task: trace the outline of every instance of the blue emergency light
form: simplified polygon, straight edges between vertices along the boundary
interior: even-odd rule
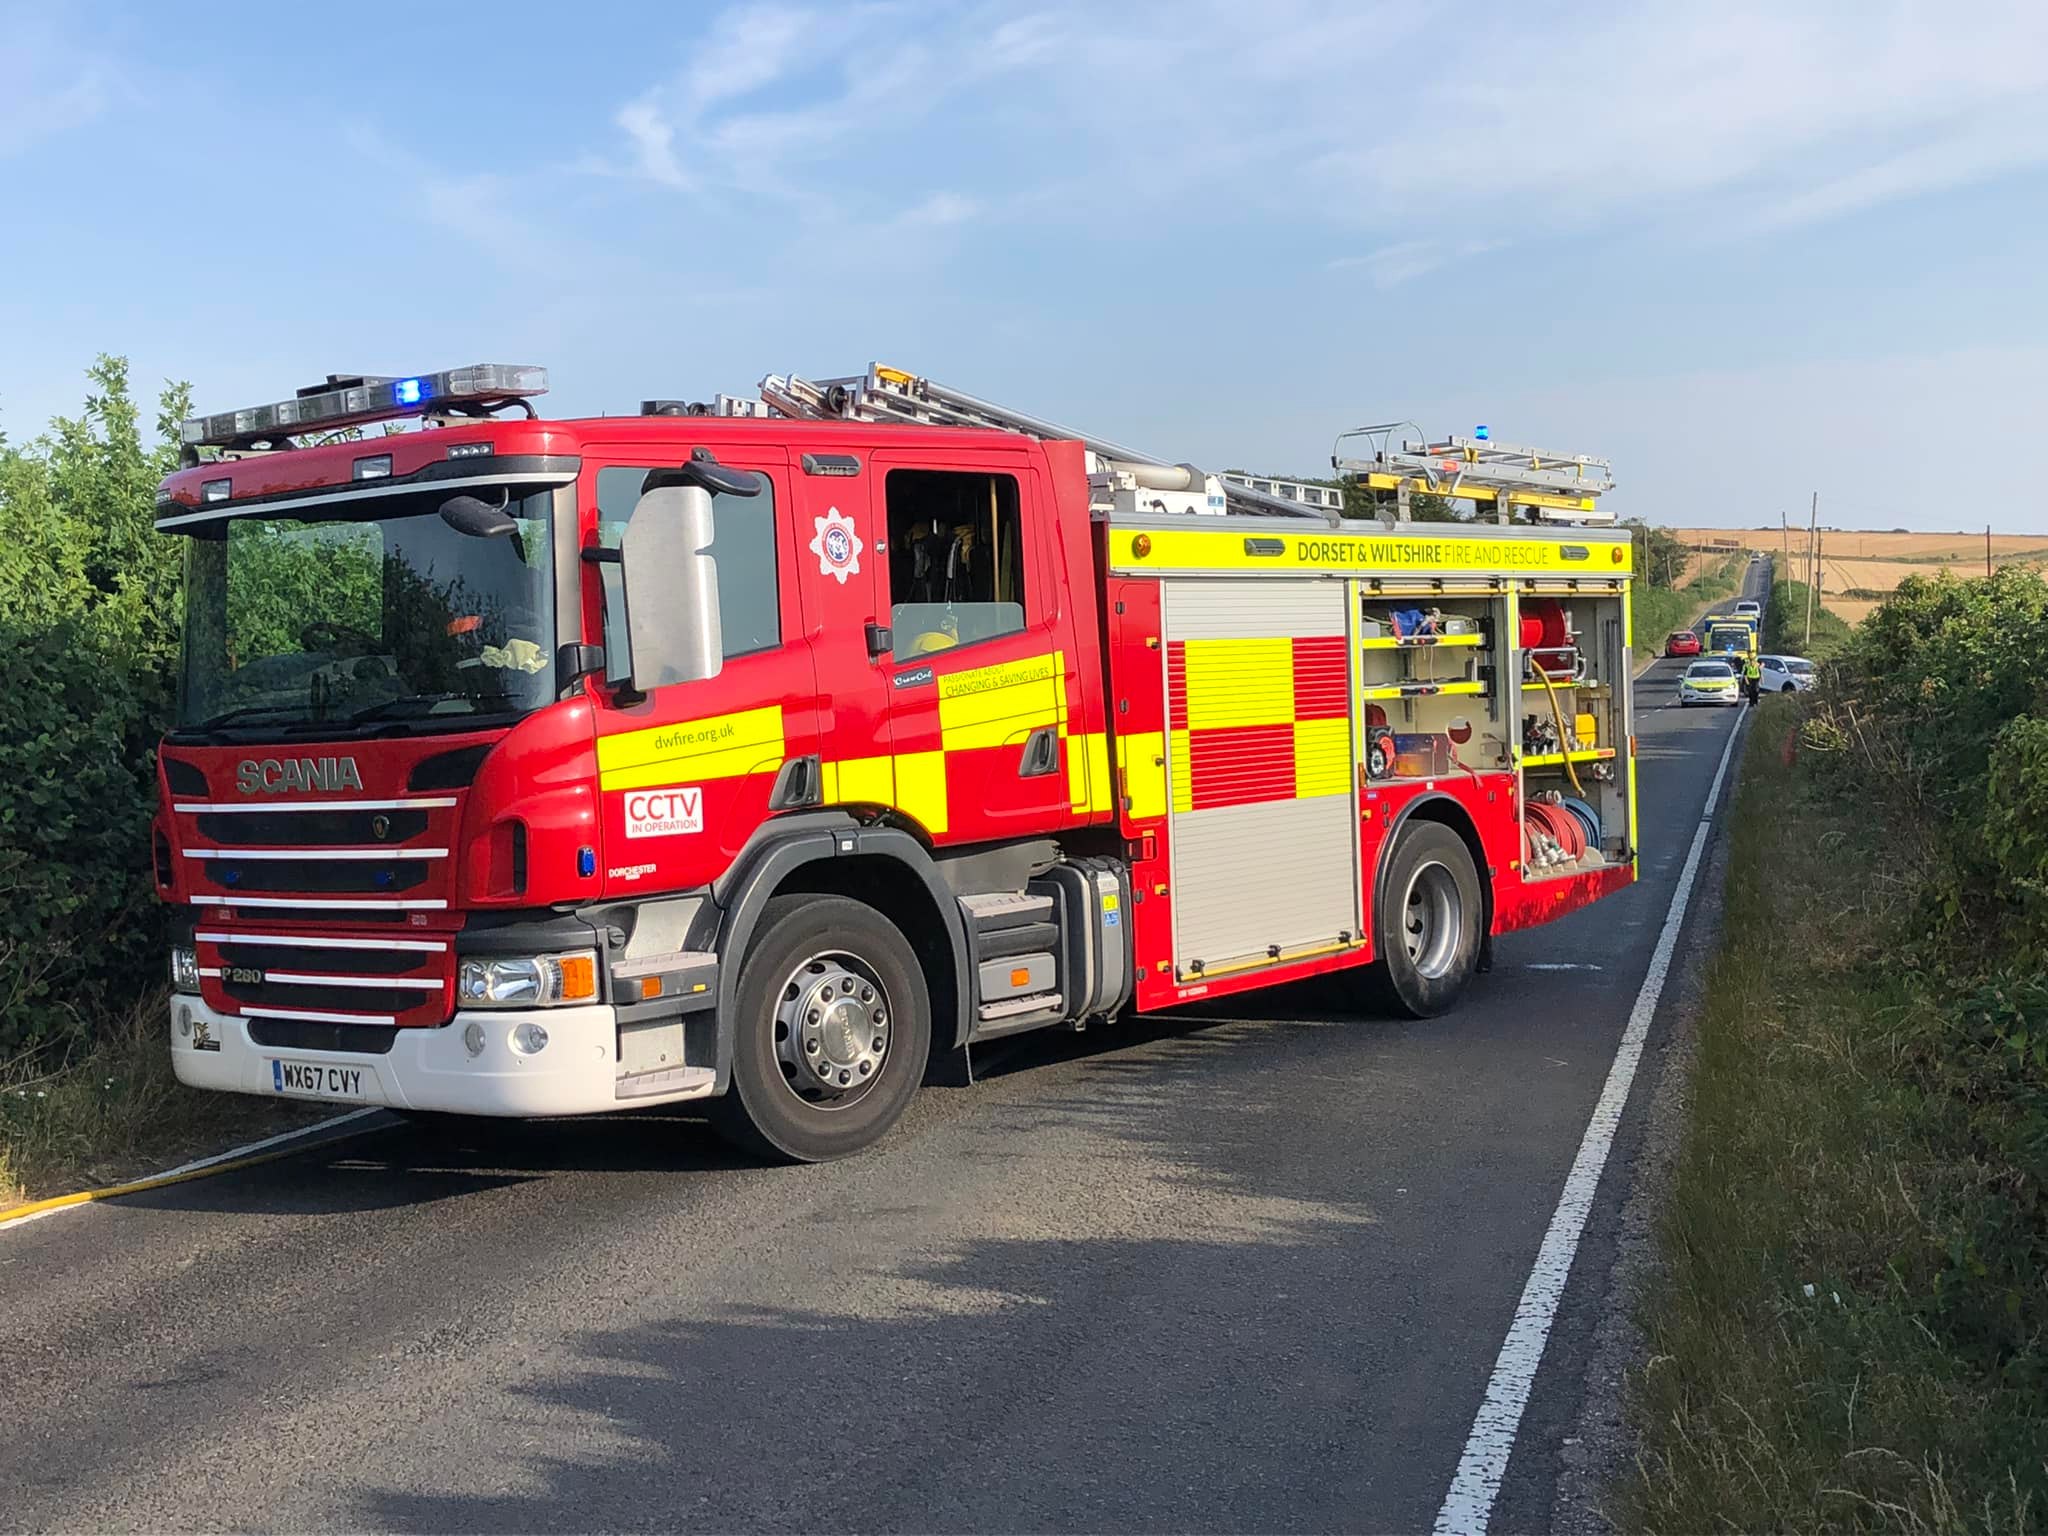
[[[185,447],[226,446],[302,434],[323,433],[344,427],[418,414],[433,402],[457,402],[474,410],[546,393],[546,369],[524,365],[480,364],[419,376],[334,376],[286,401],[187,419],[181,424],[180,439]]]

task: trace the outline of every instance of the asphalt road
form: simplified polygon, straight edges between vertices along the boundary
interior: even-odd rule
[[[13,1528],[1416,1530],[1433,1521],[1628,1015],[1735,711],[1670,709],[1677,664],[1659,663],[1638,682],[1643,878],[1632,891],[1550,928],[1507,939],[1455,1017],[1421,1024],[1360,1016],[1342,987],[1305,988],[988,1054],[975,1088],[928,1090],[881,1148],[842,1165],[765,1170],[738,1163],[692,1121],[659,1113],[588,1123],[482,1126],[453,1139],[395,1127],[277,1164],[119,1200],[0,1235],[0,1524]],[[1495,1511],[1496,1530],[1547,1524],[1560,1444],[1583,1403],[1583,1363],[1634,1132],[1625,1121]]]

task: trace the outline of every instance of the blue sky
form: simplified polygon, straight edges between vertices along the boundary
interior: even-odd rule
[[[332,371],[407,372],[485,359],[548,364],[551,414],[631,410],[640,398],[746,390],[765,372],[849,373],[878,358],[1177,459],[1313,474],[1344,427],[1393,418],[1613,458],[1618,510],[1667,522],[1771,523],[1819,490],[1824,524],[2048,530],[2048,501],[2002,460],[2032,461],[2048,377],[2048,5],[2029,3],[1312,4],[622,4],[359,8],[0,3],[0,429],[17,442],[78,403],[93,353],[128,354],[139,382],[189,378],[206,410],[269,400]],[[1979,466],[1998,494],[1959,491]]]

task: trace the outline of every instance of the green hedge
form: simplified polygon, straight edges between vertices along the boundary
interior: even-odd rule
[[[1764,644],[1768,652],[1804,656],[1818,661],[1830,657],[1848,643],[1853,627],[1818,601],[1814,602],[1809,633],[1807,608],[1809,585],[1794,580],[1775,581],[1766,614]]]
[[[172,711],[180,548],[153,532],[154,488],[175,462],[175,449],[145,447],[123,360],[102,356],[89,372],[92,389],[83,411],[22,447],[0,443],[0,725],[0,1052],[80,1042],[106,1009],[125,1007],[162,970],[162,919],[154,903],[148,867],[156,743]],[[172,444],[189,396],[183,386],[170,386],[159,401],[158,440]]]
[[[1989,578],[1911,577],[1858,627],[1835,659],[1835,708],[1823,723],[1883,770],[1919,810],[1944,825],[1953,866],[1944,883],[1938,926],[1975,954],[1990,944],[1999,960],[2033,966],[2048,958],[2048,583],[2031,568],[2009,566]]]

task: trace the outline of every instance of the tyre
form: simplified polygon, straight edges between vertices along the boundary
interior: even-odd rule
[[[930,1008],[925,979],[911,946],[891,921],[866,904],[837,896],[789,896],[768,902],[739,973],[731,1081],[715,1115],[722,1133],[742,1149],[780,1161],[819,1162],[849,1155],[875,1143],[900,1118],[920,1084],[930,1048]]]
[[[1452,830],[1436,822],[1410,822],[1398,835],[1374,897],[1375,979],[1385,1002],[1416,1019],[1440,1015],[1453,1007],[1473,974],[1482,941],[1483,897],[1478,874],[1464,841]]]

